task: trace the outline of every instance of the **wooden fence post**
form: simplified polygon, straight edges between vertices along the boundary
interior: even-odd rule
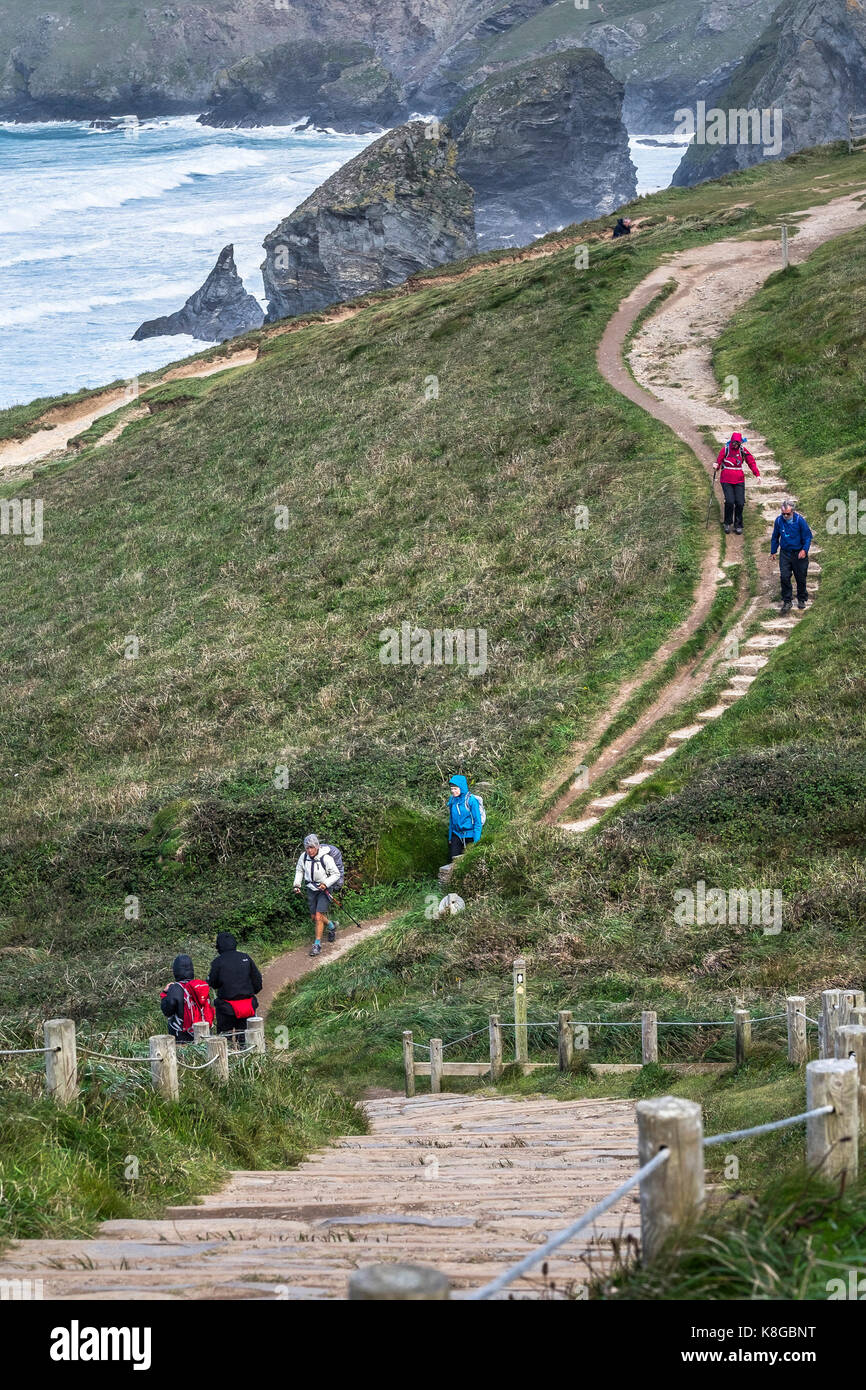
[[[695,1219],[704,1203],[703,1117],[699,1103],[670,1096],[638,1101],[637,1105],[639,1166],[643,1166],[663,1148],[670,1150],[668,1160],[641,1181],[640,1200],[643,1264],[649,1264],[657,1254],[671,1229]]]
[[[524,957],[517,957],[513,963],[514,1007],[514,1054],[516,1062],[528,1062],[527,1009],[526,963]]]
[[[414,1053],[413,1031],[404,1029],[402,1037],[403,1041],[403,1057],[405,1084],[405,1096],[414,1098],[415,1092]]]
[[[850,1009],[849,1023],[858,1026],[866,1026],[866,1007],[860,1006]]]
[[[213,1072],[218,1082],[224,1083],[229,1081],[228,1039],[224,1035],[208,1036],[206,1040],[207,1058],[208,1063],[216,1056],[217,1060],[213,1067]]]
[[[658,1063],[658,1041],[657,1012],[652,1010],[642,1010],[641,1020],[642,1063],[645,1065]]]
[[[751,1046],[751,1018],[750,1011],[744,1008],[739,1008],[734,1011],[735,1033],[735,1056],[736,1064],[740,1065],[747,1059]]]
[[[193,1042],[198,1043],[208,1040],[210,1034],[210,1024],[205,1020],[201,1020],[193,1023]]]
[[[496,1082],[501,1079],[504,1070],[502,1032],[500,1016],[498,1014],[489,1016],[490,1071],[491,1081]]]
[[[558,1065],[561,1072],[569,1072],[573,1066],[574,1042],[574,1034],[572,1025],[573,1013],[569,1010],[558,1011]]]
[[[832,1059],[834,1054],[834,1037],[835,1029],[839,1025],[843,991],[839,989],[830,989],[822,992],[822,1004],[819,1022],[819,1058],[824,1059]]]
[[[789,264],[788,235],[788,228],[786,224],[783,224],[781,230],[781,241],[783,269],[787,269]]]
[[[858,1071],[859,1103],[859,1129],[866,1134],[866,1026],[851,1024],[849,1023],[837,1029],[835,1037],[836,1059],[854,1058]]]
[[[266,1053],[264,1026],[264,1018],[257,1016],[253,1016],[247,1020],[246,1033],[246,1049],[256,1053]]]
[[[178,1076],[175,1038],[171,1035],[158,1035],[149,1038],[149,1052],[151,1060],[151,1072],[153,1085],[163,1097],[176,1102],[179,1097]]]
[[[804,996],[788,996],[786,1000],[787,1028],[788,1060],[792,1065],[801,1065],[808,1060],[808,1046],[806,1020],[805,1013],[806,1001]]]
[[[840,1026],[853,1022],[852,1013],[864,1006],[864,991],[858,989],[842,990],[842,1004],[840,1022]]]
[[[45,1022],[43,1027],[44,1045],[48,1050],[45,1055],[45,1092],[60,1104],[67,1104],[78,1096],[76,1036],[74,1021],[67,1019],[54,1019]]]
[[[432,1267],[412,1264],[394,1263],[362,1266],[350,1275],[348,1295],[349,1300],[384,1301],[399,1301],[403,1300],[426,1301],[450,1299],[450,1285],[447,1277]]]
[[[438,1038],[430,1038],[431,1089],[431,1093],[441,1093],[442,1067],[443,1062],[442,1047],[442,1040]]]
[[[858,1164],[859,1101],[858,1070],[854,1059],[822,1059],[808,1063],[806,1070],[807,1110],[833,1104],[834,1112],[807,1119],[806,1151],[807,1163],[818,1171],[820,1176],[829,1180],[845,1175],[849,1184],[856,1179]]]

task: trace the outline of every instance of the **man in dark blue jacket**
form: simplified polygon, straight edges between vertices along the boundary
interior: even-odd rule
[[[786,498],[782,503],[781,514],[776,518],[771,539],[771,555],[779,554],[782,605],[781,614],[787,614],[792,606],[792,574],[796,576],[798,609],[804,609],[808,598],[806,583],[809,562],[808,555],[812,540],[812,532],[804,517],[795,511],[792,501]]]

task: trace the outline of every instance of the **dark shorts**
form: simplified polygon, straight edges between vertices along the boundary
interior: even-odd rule
[[[329,917],[332,904],[329,900],[325,892],[308,886],[306,890],[309,911],[311,916],[317,913],[321,913]]]

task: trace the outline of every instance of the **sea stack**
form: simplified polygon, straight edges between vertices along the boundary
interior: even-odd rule
[[[256,299],[246,291],[235,265],[232,245],[228,245],[221,252],[215,266],[199,290],[192,294],[181,309],[173,314],[142,323],[132,337],[137,342],[152,337],[185,334],[206,342],[221,342],[261,326],[264,320],[264,313]]]

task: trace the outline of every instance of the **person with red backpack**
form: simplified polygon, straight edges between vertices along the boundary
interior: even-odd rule
[[[745,485],[744,464],[748,466],[757,480],[761,477],[754,457],[745,447],[747,441],[740,432],[735,432],[719,452],[714,471],[721,471],[721,484],[724,497],[724,530],[727,535],[733,528],[735,534],[743,533],[743,509],[745,498]]]
[[[215,1013],[218,1033],[240,1033],[240,1046],[245,1046],[246,1020],[256,1015],[258,1004],[256,996],[263,986],[261,973],[250,956],[237,950],[236,936],[229,932],[220,932],[216,939],[217,956],[211,964],[207,982],[216,993]]]
[[[191,1043],[194,1039],[193,1024],[202,1021],[212,1024],[215,1016],[214,1009],[210,1002],[208,982],[196,978],[191,957],[180,953],[173,962],[174,981],[160,994],[161,1008],[167,1020],[168,1031],[174,1036],[177,1044]]]

